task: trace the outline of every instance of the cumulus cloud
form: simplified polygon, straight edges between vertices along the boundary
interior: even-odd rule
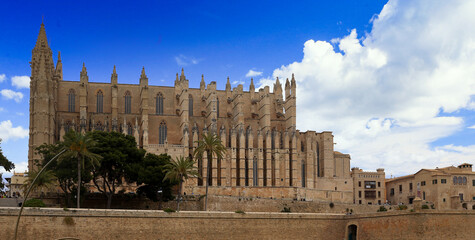
[[[29,88],[30,86],[30,77],[28,76],[15,76],[11,78],[12,84],[12,86],[14,86],[18,89],[25,88]]]
[[[29,133],[29,131],[20,126],[14,127],[13,126],[12,122],[9,120],[4,121],[0,122],[0,138],[5,142],[11,139],[16,140],[14,139],[19,139],[28,137]]]
[[[0,83],[1,83],[6,79],[6,75],[4,74],[0,74]]]
[[[246,82],[242,81],[234,81],[230,84],[235,85],[243,84]]]
[[[471,126],[467,128],[474,129],[475,129],[475,125]]]
[[[8,89],[2,89],[0,92],[0,93],[4,98],[8,99],[12,99],[18,103],[22,100],[23,96],[23,93],[19,92],[16,92],[12,90]]]
[[[201,60],[193,57],[186,56],[182,54],[178,55],[180,56],[175,56],[175,59],[176,63],[180,66],[185,66],[198,64]]]
[[[282,79],[289,78],[294,72],[297,83],[297,125],[300,130],[334,131],[336,149],[352,154],[352,165],[370,169],[382,166],[395,175],[412,173],[423,167],[431,168],[459,163],[463,161],[475,158],[475,146],[454,146],[434,147],[430,144],[438,139],[449,136],[464,128],[464,119],[453,114],[460,109],[474,110],[475,86],[475,32],[466,30],[466,26],[475,26],[475,17],[470,9],[475,9],[475,1],[394,1],[390,0],[384,7],[380,14],[372,19],[372,31],[360,38],[356,29],[352,30],[349,35],[329,41],[309,40],[304,44],[302,60],[288,64],[274,70],[272,75],[259,81],[260,85],[272,85],[276,76]]]
[[[260,76],[264,73],[263,72],[255,71],[251,69],[252,70],[249,70],[247,74],[244,76],[249,77],[253,77]]]

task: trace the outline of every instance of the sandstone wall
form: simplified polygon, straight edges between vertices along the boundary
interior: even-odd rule
[[[82,239],[331,239],[344,239],[347,234],[347,227],[352,224],[357,226],[358,239],[471,239],[475,233],[475,212],[444,212],[426,211],[421,213],[399,212],[357,215],[327,214],[269,213],[244,213],[192,212],[166,213],[159,211],[125,210],[89,210],[65,211],[61,209],[25,209],[19,230],[19,239],[55,239],[67,237]],[[2,239],[12,239],[18,208],[0,208],[0,230],[2,234]]]

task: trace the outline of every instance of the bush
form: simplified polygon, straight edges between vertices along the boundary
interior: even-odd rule
[[[421,208],[424,209],[429,209],[429,206],[425,204],[424,205],[423,204]]]
[[[380,208],[376,211],[379,212],[384,212],[388,210],[383,206],[380,206]]]
[[[72,217],[68,216],[66,217],[64,217],[63,222],[65,224],[71,226],[75,224],[74,219]]]
[[[399,205],[399,210],[406,210],[407,208],[407,206],[405,205]]]
[[[285,207],[280,211],[283,212],[291,212],[290,207]]]
[[[245,212],[241,210],[236,210],[235,213],[241,214],[245,214]]]
[[[170,208],[166,208],[162,211],[169,213],[172,213],[177,211],[175,210]]]
[[[24,202],[24,207],[44,207],[46,206],[43,201],[39,199],[33,199],[35,198],[31,199],[30,199]]]
[[[334,203],[332,202],[329,204],[330,208],[333,208],[334,207]]]

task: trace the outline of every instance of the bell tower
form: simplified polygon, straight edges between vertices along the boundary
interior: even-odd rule
[[[40,156],[35,153],[35,148],[44,143],[52,144],[55,140],[55,115],[56,109],[55,98],[58,78],[56,73],[52,56],[52,52],[48,44],[44,25],[42,22],[36,44],[32,51],[32,59],[30,63],[31,68],[30,85],[30,107],[29,142],[28,163],[30,171],[36,169],[35,160],[40,160]]]

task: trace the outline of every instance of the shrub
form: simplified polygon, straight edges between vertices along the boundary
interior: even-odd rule
[[[414,212],[414,209],[411,209],[410,212]]]
[[[376,211],[379,212],[384,212],[388,210],[383,206],[380,206],[380,208]]]
[[[176,212],[176,210],[170,208],[166,208],[165,207],[164,212],[171,213]]]
[[[280,211],[283,212],[291,212],[290,207],[285,207]]]
[[[236,210],[235,213],[241,214],[245,214],[245,212],[241,210]]]
[[[329,204],[330,208],[333,208],[334,207],[334,203],[332,202]]]
[[[433,203],[431,206],[431,209],[435,209],[435,205]]]
[[[46,206],[43,201],[39,199],[33,199],[35,198],[31,199],[30,199],[24,202],[24,206],[27,207],[44,207]]]
[[[425,204],[424,205],[423,204],[421,208],[424,209],[429,209],[429,206]]]
[[[399,210],[406,210],[407,208],[407,206],[405,205],[399,205],[398,208],[399,206]]]
[[[71,226],[75,224],[75,222],[73,218],[69,216],[65,217],[64,216],[63,223],[69,226]]]

